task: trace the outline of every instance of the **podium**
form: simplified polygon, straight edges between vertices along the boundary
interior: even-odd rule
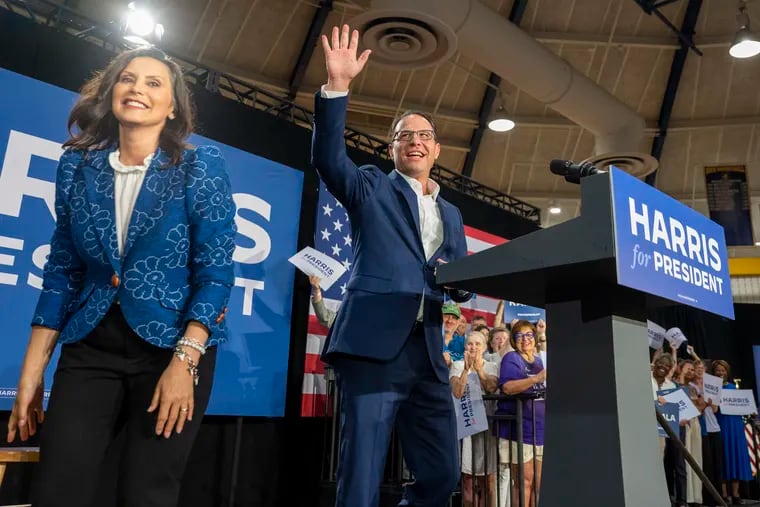
[[[725,244],[722,228],[687,207],[614,167],[610,172],[581,179],[582,214],[574,219],[438,267],[438,283],[493,297],[545,308],[549,325],[545,450],[539,507],[568,507],[594,505],[622,507],[670,507],[659,447],[650,372],[646,320],[646,306],[663,298],[698,306],[733,317]],[[681,223],[684,238],[692,235],[683,224],[699,232],[700,241],[710,245],[696,260],[693,248],[681,256],[678,226],[665,249],[657,211],[667,226],[672,220]],[[700,271],[700,280],[709,278],[722,286],[721,295],[673,276],[674,261]],[[716,257],[724,264],[710,266],[713,238],[718,244]],[[666,256],[670,261],[670,274],[664,267]]]

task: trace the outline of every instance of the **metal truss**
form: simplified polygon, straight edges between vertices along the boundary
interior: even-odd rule
[[[314,113],[281,96],[234,77],[212,69],[193,61],[168,53],[183,69],[187,81],[245,105],[268,113],[306,128],[312,129]],[[97,45],[111,52],[118,53],[126,48],[115,22],[104,26],[68,7],[49,0],[0,0],[0,7],[28,18],[37,23],[52,27]],[[431,173],[440,184],[536,223],[540,224],[540,208],[510,196],[451,170],[436,165]],[[347,127],[345,137],[346,145],[372,153],[385,160],[389,160],[386,141]]]

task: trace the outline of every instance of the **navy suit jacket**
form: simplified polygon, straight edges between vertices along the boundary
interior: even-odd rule
[[[322,355],[326,361],[339,354],[383,361],[391,360],[398,354],[416,322],[420,303],[424,300],[423,316],[428,353],[437,375],[442,382],[448,382],[448,373],[443,357],[442,318],[443,288],[436,284],[435,271],[439,259],[449,262],[468,254],[463,223],[459,210],[439,195],[437,199],[444,230],[443,243],[427,261],[421,239],[417,196],[406,180],[394,171],[388,175],[372,164],[358,167],[348,158],[345,147],[344,134],[347,97],[326,99],[316,95],[312,152],[312,162],[328,189],[346,209],[350,219],[355,258],[352,272],[343,301],[328,335]],[[453,299],[466,302],[470,295],[461,291],[449,291]]]
[[[43,286],[32,323],[61,331],[58,342],[69,343],[84,338],[99,323],[117,298],[127,322],[140,337],[159,347],[173,347],[190,320],[198,321],[209,329],[209,347],[225,340],[227,335],[224,315],[234,277],[232,258],[236,230],[234,222],[235,209],[224,161],[218,147],[204,146],[185,150],[180,164],[170,165],[170,155],[159,149],[147,170],[132,213],[122,257],[118,252],[115,223],[114,172],[108,161],[109,150],[67,150],[58,165],[55,204],[57,220],[43,277]]]

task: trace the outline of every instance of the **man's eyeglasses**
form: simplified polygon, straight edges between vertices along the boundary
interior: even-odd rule
[[[524,333],[516,333],[513,335],[516,340],[525,339],[530,340],[534,339],[535,335],[533,332],[526,332]]]
[[[425,142],[431,141],[435,139],[435,132],[430,129],[424,130],[402,130],[395,133],[392,140],[405,143],[411,142],[413,139],[415,134],[417,135],[420,141]]]

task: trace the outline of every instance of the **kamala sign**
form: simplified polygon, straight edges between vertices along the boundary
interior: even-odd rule
[[[617,168],[612,168],[610,176],[612,189],[618,284],[734,319],[734,315],[724,231],[721,226],[681,203]]]

